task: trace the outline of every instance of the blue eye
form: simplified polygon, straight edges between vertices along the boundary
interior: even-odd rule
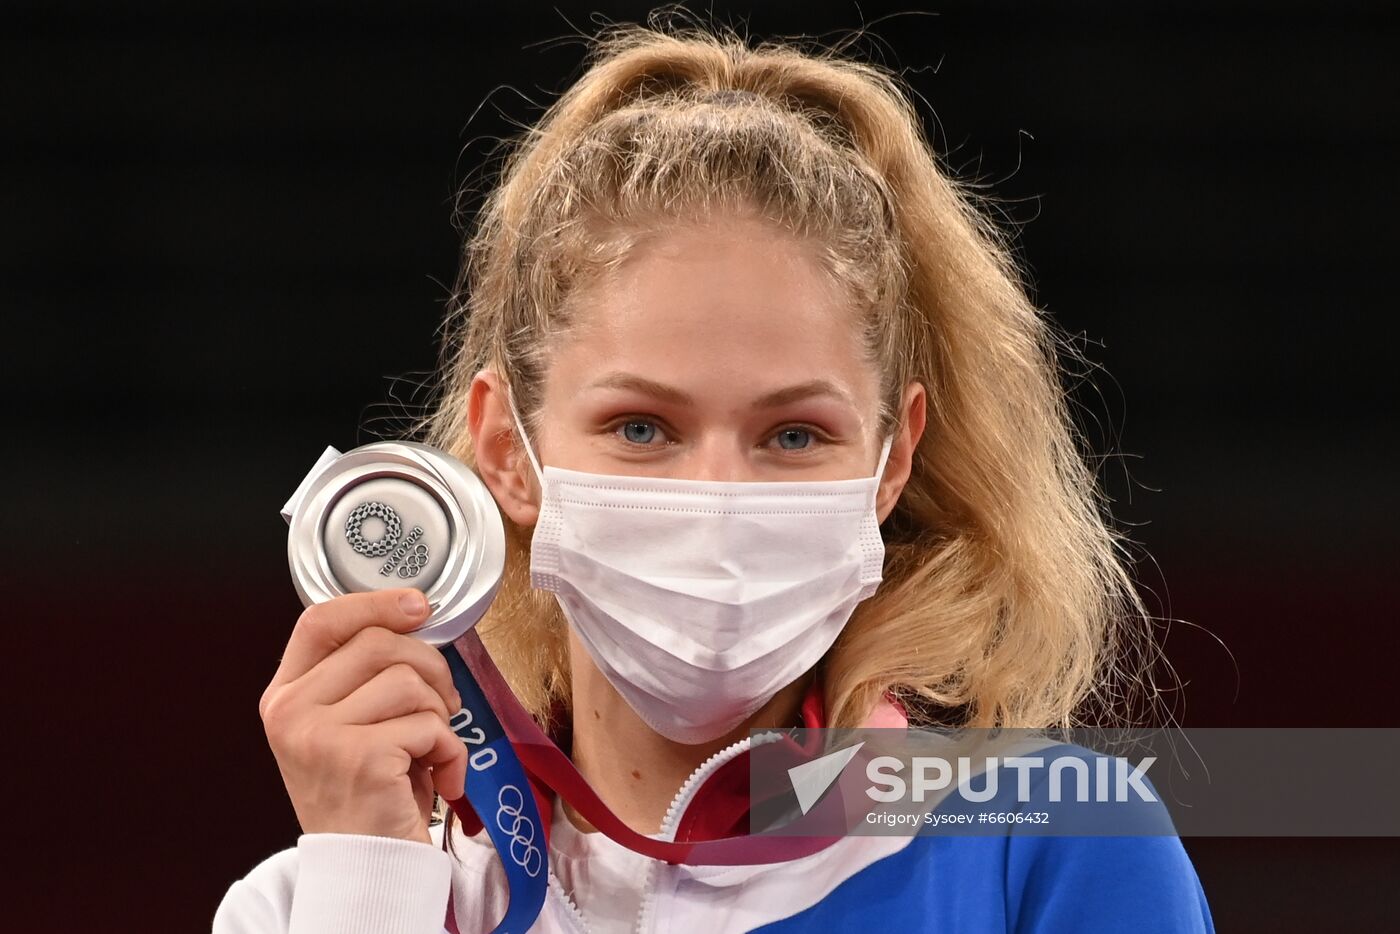
[[[807,447],[812,438],[811,432],[798,428],[788,428],[778,433],[780,447],[789,450],[799,450]]]
[[[655,438],[656,426],[650,422],[640,421],[630,421],[621,426],[624,438],[630,442],[644,445],[648,444]]]

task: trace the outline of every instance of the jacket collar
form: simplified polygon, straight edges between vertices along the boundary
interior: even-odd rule
[[[750,797],[750,752],[748,746],[712,770],[690,796],[677,820],[674,840],[678,842],[694,842],[747,835],[752,803]],[[862,728],[908,728],[907,712],[893,695],[886,692],[862,724]],[[801,727],[805,729],[824,729],[826,722],[821,679],[813,679],[800,705]],[[553,820],[554,793],[539,775],[526,770],[539,808],[547,843]],[[551,723],[556,725],[549,735],[560,749],[569,750],[571,742],[571,733],[566,716],[551,716]],[[470,836],[475,836],[483,829],[480,821],[462,817],[462,829]]]
[[[678,820],[674,839],[679,842],[691,842],[747,835],[751,806],[750,748],[746,748],[713,771],[693,794]],[[862,728],[908,728],[907,712],[890,693],[886,692],[862,724]],[[807,691],[800,707],[802,729],[822,729],[827,725],[821,681],[815,678]]]

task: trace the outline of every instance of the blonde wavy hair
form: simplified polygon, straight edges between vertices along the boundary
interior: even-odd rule
[[[1125,722],[1127,696],[1148,674],[1153,628],[1125,564],[1124,540],[1112,527],[1062,387],[1064,354],[1076,354],[1030,301],[1008,241],[977,196],[939,163],[901,78],[881,66],[849,60],[838,51],[782,40],[753,45],[725,28],[612,26],[593,38],[587,70],[513,145],[470,233],[445,324],[438,404],[415,428],[421,439],[475,464],[465,413],[472,376],[488,365],[508,381],[529,432],[535,435],[550,339],[568,330],[572,290],[616,264],[647,232],[718,210],[755,210],[787,231],[820,244],[828,271],[846,285],[865,321],[866,348],[882,374],[881,431],[890,431],[906,383],[917,379],[928,391],[928,418],[906,489],[882,528],[887,550],[883,584],[857,611],[819,666],[829,726],[857,726],[887,689],[896,692],[919,722],[972,726],[1046,727]],[[529,530],[507,521],[507,577],[479,632],[524,705],[543,722],[570,709],[567,627],[553,596],[529,588]]]

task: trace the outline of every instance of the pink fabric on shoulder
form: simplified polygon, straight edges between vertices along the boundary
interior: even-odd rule
[[[876,704],[862,725],[863,728],[887,728],[908,729],[907,711],[899,701],[887,691]]]
[[[861,726],[863,728],[879,728],[908,729],[908,720],[907,711],[890,691],[886,691],[876,703]],[[819,680],[814,680],[809,686],[801,706],[802,727],[810,729],[823,728],[827,726],[823,701],[822,685]]]

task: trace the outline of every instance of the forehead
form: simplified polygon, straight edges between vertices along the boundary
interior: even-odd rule
[[[879,379],[861,344],[861,316],[842,287],[824,268],[818,244],[795,238],[759,219],[734,220],[672,227],[645,239],[619,266],[574,295],[573,328],[552,356],[550,379],[576,386],[604,369],[632,371],[718,400],[753,395],[818,376],[843,384],[854,399],[872,400]]]

